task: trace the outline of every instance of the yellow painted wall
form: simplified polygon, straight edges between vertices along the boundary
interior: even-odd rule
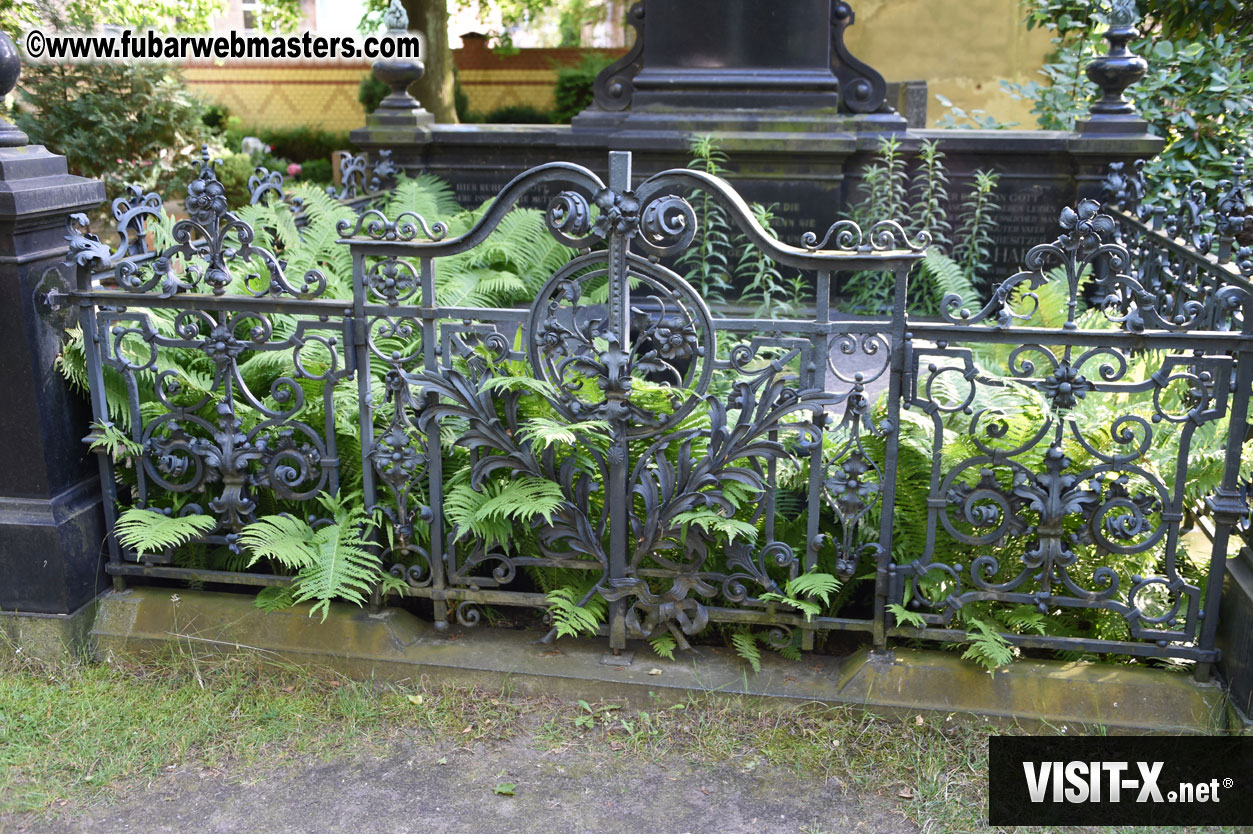
[[[1042,81],[1038,71],[1051,47],[1047,30],[1027,30],[1019,0],[853,0],[856,22],[848,31],[846,40],[852,54],[881,72],[888,81],[925,80],[928,84],[928,124],[933,126],[947,111],[934,96],[940,93],[965,110],[981,109],[1001,121],[1018,123],[1021,128],[1036,128],[1030,102],[1012,100],[1001,88],[1001,79],[1015,82]]]
[[[246,126],[283,127],[306,125],[337,131],[350,130],[364,125],[364,114],[357,97],[360,80],[370,72],[368,62],[323,60],[303,62],[227,62],[219,66],[206,62],[189,63],[183,66],[183,75],[189,86],[210,101],[224,106]]]
[[[999,86],[1002,79],[1019,82],[1041,80],[1038,71],[1050,47],[1047,31],[1026,31],[1020,0],[855,0],[856,24],[848,30],[847,42],[853,54],[881,72],[888,81],[924,80],[928,82],[928,121],[931,126],[947,111],[934,96],[942,94],[966,110],[981,109],[1001,121],[1016,122],[1023,128],[1035,128],[1029,102],[1012,100]],[[357,97],[358,83],[369,71],[368,61],[310,61],[294,63],[187,63],[182,71],[189,84],[210,100],[224,105],[247,126],[291,126],[305,124],[333,130],[349,130],[365,123]],[[509,104],[530,104],[541,109],[551,108],[555,72],[550,62],[529,62],[524,52],[512,60],[502,57],[497,68],[477,60],[460,70],[460,79],[473,111],[484,112]]]
[[[485,113],[504,106],[526,105],[542,110],[551,110],[554,106],[553,88],[556,82],[556,71],[551,69],[461,69],[458,75],[458,79],[467,96],[469,111]]]

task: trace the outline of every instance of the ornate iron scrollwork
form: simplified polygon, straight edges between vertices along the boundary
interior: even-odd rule
[[[831,28],[832,32],[831,67],[839,82],[840,111],[852,113],[873,113],[885,110],[886,84],[881,74],[856,58],[850,53],[845,43],[845,31],[855,23],[855,14],[850,4],[841,0],[836,0],[832,6]]]

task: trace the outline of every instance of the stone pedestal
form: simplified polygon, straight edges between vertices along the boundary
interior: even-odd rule
[[[60,615],[76,612],[107,586],[101,555],[104,537],[98,470],[83,441],[91,419],[84,399],[70,389],[55,366],[60,344],[42,297],[47,292],[46,275],[66,254],[65,232],[68,215],[95,207],[104,199],[103,183],[68,175],[65,159],[39,146],[0,147],[0,387],[5,401],[0,411],[0,610]]]
[[[1147,135],[1096,135],[1057,131],[909,130],[893,133],[911,161],[923,140],[939,140],[951,178],[951,192],[958,202],[979,168],[999,172],[997,226],[992,232],[995,244],[987,275],[1007,277],[1020,267],[1023,254],[1033,245],[1056,239],[1060,211],[1083,197],[1100,197],[1100,181],[1109,162],[1151,157],[1161,149],[1162,139]],[[576,131],[564,126],[436,124],[429,131],[365,128],[352,132],[353,143],[364,151],[392,148],[394,161],[411,173],[428,171],[451,182],[462,205],[475,206],[492,197],[514,176],[531,166],[554,161],[581,163],[603,175],[608,150],[632,150],[637,181],[666,168],[685,168],[689,160],[688,139],[701,131]],[[831,129],[824,132],[786,132],[711,130],[730,159],[730,180],[747,200],[776,205],[775,229],[783,240],[796,245],[805,231],[821,233],[863,197],[859,189],[861,168],[873,162],[881,135],[874,132]],[[527,196],[526,206],[543,207],[551,196],[538,190]]]

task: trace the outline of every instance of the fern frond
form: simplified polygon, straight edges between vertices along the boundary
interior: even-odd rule
[[[556,444],[562,444],[570,446],[576,445],[581,439],[585,442],[594,442],[607,438],[610,428],[608,421],[595,420],[576,422],[562,422],[551,418],[535,417],[523,421],[518,432],[519,439],[527,440],[538,449],[543,449]]]
[[[168,516],[156,511],[131,507],[120,514],[114,530],[120,544],[142,555],[157,553],[184,544],[209,533],[217,527],[217,520],[207,515]]]
[[[532,377],[511,375],[494,377],[486,380],[478,387],[481,392],[492,393],[503,391],[522,391],[537,394],[551,400],[560,399],[560,394],[552,384]]]
[[[798,575],[787,582],[783,595],[776,592],[766,592],[759,597],[763,601],[781,603],[800,610],[808,621],[822,613],[823,607],[830,605],[830,594],[838,591],[841,586],[840,581],[832,575],[816,571]],[[824,605],[820,606],[810,598],[820,599]]]
[[[321,610],[323,621],[328,614],[330,601],[336,597],[362,606],[382,577],[381,564],[378,556],[367,549],[363,534],[370,521],[356,495],[331,496],[324,494],[318,499],[334,521],[315,529],[304,521],[286,515],[268,516],[245,527],[240,537],[240,544],[254,553],[250,565],[262,557],[272,559],[287,568],[297,572],[291,588],[293,604],[314,600],[310,615]]]
[[[750,632],[744,631],[737,631],[731,635],[731,641],[736,653],[750,665],[755,673],[761,672],[761,655],[756,636]]]
[[[334,524],[317,530],[314,539],[316,557],[313,563],[300,572],[294,585],[293,600],[298,603],[309,600],[317,600],[309,612],[311,616],[320,609],[325,621],[331,600],[338,598],[363,606],[381,575],[378,557],[365,549],[356,528]]]
[[[270,611],[286,610],[295,604],[290,586],[269,586],[261,589],[254,600],[254,606],[261,610]]]
[[[960,299],[963,307],[976,310],[981,306],[981,297],[973,281],[973,276],[964,271],[959,263],[935,247],[929,249],[919,262],[918,269],[919,284],[926,290],[925,313],[933,314],[942,311],[945,298]]]
[[[252,567],[262,558],[271,559],[289,570],[298,571],[310,565],[316,557],[312,541],[314,532],[306,522],[289,515],[273,515],[264,517],[244,528],[239,539],[239,545],[254,554],[247,566]]]
[[[437,176],[425,172],[415,177],[402,176],[389,194],[383,212],[391,219],[404,212],[413,212],[431,224],[463,211],[456,200],[455,193],[451,185]]]
[[[758,534],[756,526],[749,522],[723,516],[711,509],[702,507],[674,515],[673,524],[682,527],[692,525],[698,527],[708,534],[718,533],[725,537],[726,543],[733,543],[738,536],[751,541],[756,541]]]
[[[566,501],[559,484],[530,476],[524,476],[507,482],[480,507],[480,517],[484,519],[501,518],[525,523],[536,517],[541,517],[551,525],[553,513]]]
[[[582,634],[594,635],[606,619],[607,608],[604,600],[598,595],[594,595],[581,606],[578,601],[586,595],[587,591],[568,586],[550,590],[546,596],[549,603],[549,609],[558,637],[567,636],[573,637]]]
[[[970,618],[965,624],[970,644],[961,658],[972,660],[987,669],[990,673],[1012,661],[1016,655],[1015,649],[1000,633],[995,623],[989,623],[979,619]]]
[[[88,447],[90,451],[103,451],[115,462],[134,457],[140,457],[143,453],[143,446],[130,438],[113,423],[106,423],[98,420],[91,423],[91,431],[87,439],[91,440]]]
[[[927,623],[923,615],[917,612],[911,611],[898,603],[891,603],[886,606],[886,610],[895,616],[898,625],[903,625],[918,628],[925,628]]]
[[[833,575],[816,571],[801,574],[789,581],[786,586],[788,596],[795,598],[802,594],[821,599],[824,604],[830,605],[829,595],[838,591],[842,583]]]
[[[677,643],[671,634],[667,633],[653,638],[648,641],[652,649],[658,656],[669,660],[673,660],[675,651],[677,647]]]
[[[451,487],[445,497],[445,513],[457,528],[459,538],[470,535],[483,539],[488,546],[503,545],[511,539],[515,524],[527,525],[540,516],[549,524],[553,514],[566,502],[559,485],[553,482],[531,476],[524,476],[508,481],[489,481],[478,491],[465,482]]]
[[[1046,634],[1045,615],[1032,605],[1023,604],[1010,609],[1005,615],[1005,622],[1016,632],[1022,634],[1030,631],[1041,635]]]

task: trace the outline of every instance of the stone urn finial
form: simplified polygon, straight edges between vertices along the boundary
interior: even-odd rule
[[[0,97],[6,96],[15,88],[21,72],[21,59],[16,47],[9,35],[0,31]],[[29,137],[14,125],[0,118],[0,147],[15,147],[24,146],[29,143]]]
[[[1100,87],[1103,96],[1091,105],[1090,112],[1094,119],[1106,116],[1129,117],[1136,115],[1134,104],[1123,95],[1127,88],[1145,76],[1149,65],[1144,59],[1131,53],[1127,47],[1127,43],[1141,34],[1136,27],[1139,17],[1134,0],[1113,0],[1108,20],[1109,28],[1104,36],[1109,44],[1109,53],[1093,60],[1087,68],[1087,76]]]
[[[389,6],[384,15],[384,23],[389,33],[398,33],[407,31],[409,22],[407,13],[399,0],[391,0]]]
[[[424,75],[424,64],[417,58],[378,59],[372,66],[374,76],[390,87],[390,92],[381,102],[370,118],[371,123],[397,125],[408,125],[428,123],[434,119],[407,90],[410,85]],[[404,35],[408,30],[409,23],[408,16],[400,0],[392,0],[383,18],[389,36]]]

